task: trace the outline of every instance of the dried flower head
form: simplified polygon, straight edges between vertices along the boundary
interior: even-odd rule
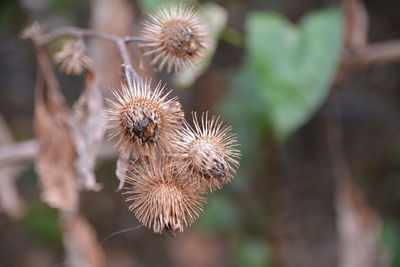
[[[133,201],[129,208],[135,215],[141,223],[156,233],[162,234],[165,233],[173,235],[176,232],[183,232],[184,228],[192,224],[198,217],[202,210],[202,205],[206,200],[186,185],[180,184],[177,178],[173,176],[174,172],[171,168],[171,164],[167,162],[151,160],[152,161],[142,161],[133,165],[131,173],[127,178],[127,190],[125,193],[127,196],[126,201]]]
[[[55,62],[60,64],[60,69],[68,74],[73,74],[78,75],[82,73],[84,69],[90,69],[93,65],[92,61],[86,54],[84,43],[80,41],[68,41],[64,43],[64,44],[61,50],[54,55]]]
[[[218,117],[208,118],[208,113],[203,113],[199,122],[196,113],[192,114],[194,125],[193,129],[185,120],[184,125],[179,132],[179,139],[173,142],[173,146],[176,151],[176,156],[179,162],[179,173],[187,173],[186,179],[191,179],[193,183],[197,184],[200,189],[212,191],[219,189],[231,180],[239,165],[238,159],[241,157],[240,151],[236,148],[238,145],[236,137],[232,132],[230,126],[223,126]]]
[[[33,39],[33,40],[37,39],[42,35],[42,31],[40,25],[36,20],[35,22],[25,28],[22,32],[20,36],[21,38],[26,39]]]
[[[110,135],[110,139],[117,136],[120,137],[116,145],[121,149],[135,150],[139,155],[156,155],[156,152],[164,151],[168,150],[169,143],[175,134],[176,130],[181,126],[183,115],[180,104],[175,97],[168,99],[170,92],[164,93],[164,87],[159,83],[153,91],[149,82],[141,82],[137,81],[133,83],[132,88],[122,85],[121,91],[113,91],[115,99],[107,99],[111,107],[107,109],[108,119],[115,122],[107,127],[114,130]]]
[[[143,23],[142,37],[144,41],[140,46],[150,48],[144,55],[155,55],[151,62],[152,65],[159,64],[158,70],[160,70],[167,65],[167,72],[175,71],[175,72],[184,70],[188,67],[193,66],[202,58],[203,58],[207,43],[207,34],[206,27],[196,10],[192,7],[187,6],[183,4],[174,4],[160,9],[156,12],[149,15],[150,18]]]

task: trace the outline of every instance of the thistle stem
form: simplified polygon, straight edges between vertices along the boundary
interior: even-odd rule
[[[126,36],[128,37],[123,38],[125,43],[137,42],[144,41],[144,38],[138,37],[134,37]]]
[[[46,34],[42,35],[36,43],[40,46],[43,46],[63,36],[70,35],[78,38],[89,37],[102,39],[114,43],[118,49],[123,63],[125,67],[124,72],[125,78],[130,86],[134,80],[141,81],[141,80],[135,69],[133,67],[128,50],[127,44],[131,42],[137,42],[143,39],[139,37],[121,37],[114,35],[106,33],[96,31],[88,29],[83,29],[76,27],[68,26],[70,27],[65,27],[54,30]]]

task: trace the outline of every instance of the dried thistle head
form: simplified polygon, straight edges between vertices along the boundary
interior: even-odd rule
[[[36,20],[35,22],[25,28],[22,32],[20,36],[21,38],[26,39],[31,39],[35,40],[39,38],[42,34],[42,31],[40,25]]]
[[[184,228],[191,225],[198,217],[202,210],[202,205],[206,200],[195,192],[188,186],[180,183],[176,178],[169,162],[150,160],[145,160],[132,166],[132,170],[127,178],[127,185],[125,195],[127,195],[126,200],[133,203],[128,207],[143,225],[157,233],[162,234],[164,233],[173,235],[177,232],[183,232]]]
[[[84,69],[91,69],[93,64],[91,59],[87,56],[85,46],[83,41],[69,41],[65,42],[61,50],[54,55],[55,62],[60,64],[60,69],[66,73],[71,74],[78,75],[82,73]]]
[[[202,189],[212,191],[219,189],[231,180],[239,165],[240,151],[236,148],[238,145],[235,134],[233,134],[230,126],[223,126],[218,117],[214,117],[208,118],[208,113],[203,113],[200,120],[197,117],[196,113],[192,114],[194,125],[194,129],[185,120],[184,125],[179,132],[179,138],[172,143],[175,150],[175,154],[179,162],[179,173],[187,173],[186,179],[190,179]]]
[[[121,151],[124,149],[137,151],[139,155],[155,155],[162,150],[168,150],[169,143],[182,123],[183,115],[180,104],[175,97],[168,99],[170,92],[164,93],[164,87],[159,83],[153,91],[149,82],[139,82],[137,81],[133,83],[132,88],[122,85],[121,91],[112,91],[116,99],[107,99],[110,105],[107,111],[109,120],[114,121],[108,128],[113,130],[109,138],[118,137],[117,145]]]
[[[160,70],[166,65],[168,73],[173,70],[176,72],[182,71],[189,67],[194,66],[200,59],[204,57],[204,53],[207,45],[207,32],[205,24],[201,19],[198,12],[193,9],[195,8],[182,4],[173,4],[160,9],[156,12],[149,15],[150,18],[143,23],[142,37],[144,40],[140,46],[150,48],[144,55],[154,55],[151,64],[154,65],[159,64],[158,69]]]

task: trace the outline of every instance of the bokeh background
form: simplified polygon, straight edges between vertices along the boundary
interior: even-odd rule
[[[96,175],[103,188],[101,192],[81,192],[81,211],[96,231],[100,245],[105,253],[107,266],[243,266],[250,267],[273,266],[307,267],[320,266],[400,266],[400,64],[400,44],[395,41],[400,38],[400,2],[396,0],[337,1],[323,0],[221,0],[196,3],[212,26],[212,33],[216,38],[215,49],[199,70],[183,75],[170,75],[143,70],[146,75],[165,80],[180,98],[186,113],[210,110],[232,126],[238,135],[242,153],[241,166],[234,180],[222,190],[209,195],[204,212],[193,226],[174,238],[156,235],[144,228],[135,228],[139,223],[129,211],[123,197],[116,190],[118,182],[115,176],[115,158],[99,159]],[[19,38],[21,31],[33,21],[39,21],[45,30],[70,25],[93,28],[122,35],[136,35],[146,12],[161,4],[161,0],[2,0],[0,4],[0,112],[16,143],[34,139],[33,128],[34,89],[36,70],[35,52],[31,42]],[[27,160],[15,181],[21,207],[16,213],[4,212],[0,214],[0,266],[67,266],[57,211],[40,201],[40,190],[32,161]],[[89,54],[98,60],[105,93],[110,86],[118,86],[119,57],[111,46],[92,42]],[[67,75],[57,72],[67,104],[72,106],[82,89],[84,77]],[[0,167],[0,179],[6,179],[7,174],[4,163]],[[60,48],[55,44],[50,48],[50,54]],[[132,47],[133,56],[141,51]],[[383,42],[388,45],[375,47]]]

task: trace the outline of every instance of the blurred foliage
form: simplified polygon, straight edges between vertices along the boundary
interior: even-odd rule
[[[59,228],[57,211],[44,203],[40,202],[31,202],[27,208],[27,210],[23,217],[20,221],[21,225],[28,231],[33,238],[37,239],[42,242],[47,243],[52,246],[56,245],[61,246],[61,232]]]
[[[271,266],[268,262],[268,248],[265,241],[261,238],[257,237],[249,237],[244,239],[243,239],[237,247],[236,252],[233,258],[232,266],[236,266],[239,267],[243,266],[250,267],[262,267]]]
[[[208,202],[205,206],[204,213],[200,217],[197,224],[200,228],[206,229],[213,232],[217,232],[220,234],[228,232],[232,232],[237,229],[240,224],[240,217],[236,210],[233,202],[231,201],[220,192],[220,194],[212,194],[208,195]]]
[[[164,0],[138,0],[138,2],[141,8],[144,12],[149,12],[157,10],[157,8],[164,4],[172,3],[170,2],[172,1]]]
[[[73,11],[74,6],[74,2],[69,0],[53,0],[49,3],[51,3],[51,9],[55,12],[61,12],[59,13],[69,12]]]
[[[0,3],[0,26],[8,26],[6,27],[15,26],[14,23],[10,23],[15,21],[19,23],[24,20],[23,19],[24,15],[22,10],[18,1],[12,0],[1,0]]]
[[[245,65],[245,69],[240,71],[238,75],[246,75],[251,83],[241,89],[247,91],[251,85],[256,89],[251,93],[253,99],[258,98],[262,108],[256,111],[259,115],[265,116],[268,127],[276,139],[282,141],[309,119],[325,99],[337,67],[341,42],[341,13],[337,10],[329,9],[311,13],[304,18],[297,27],[288,22],[285,18],[278,14],[272,13],[253,12],[248,17],[246,26],[247,32],[247,49],[248,55]]]
[[[389,254],[389,258],[390,266],[392,267],[396,267],[400,266],[400,229],[399,225],[394,222],[388,221],[384,221],[381,233],[381,239],[384,247]]]
[[[311,13],[304,18],[298,26],[293,25],[280,15],[267,12],[253,12],[247,17],[245,34],[247,54],[243,64],[238,71],[231,76],[231,91],[221,104],[220,110],[228,120],[232,123],[241,145],[242,157],[239,172],[232,185],[233,189],[238,193],[246,194],[250,189],[255,172],[254,166],[261,166],[266,163],[263,152],[260,148],[260,141],[268,135],[281,142],[307,121],[326,98],[334,74],[337,67],[341,41],[341,13],[335,9],[327,9]],[[265,266],[269,264],[267,244],[265,240],[244,236],[238,240],[237,253],[235,257],[235,266]],[[260,207],[255,203],[249,203],[253,209],[247,208],[242,211],[239,218],[252,218],[244,223],[248,229],[259,229],[260,225],[256,221],[265,226],[267,222],[265,206]],[[207,221],[223,216],[228,208],[218,204],[219,212],[215,212],[215,216]],[[215,200],[210,198],[209,205]],[[210,210],[209,206],[203,216]],[[228,196],[219,194],[221,198]]]

